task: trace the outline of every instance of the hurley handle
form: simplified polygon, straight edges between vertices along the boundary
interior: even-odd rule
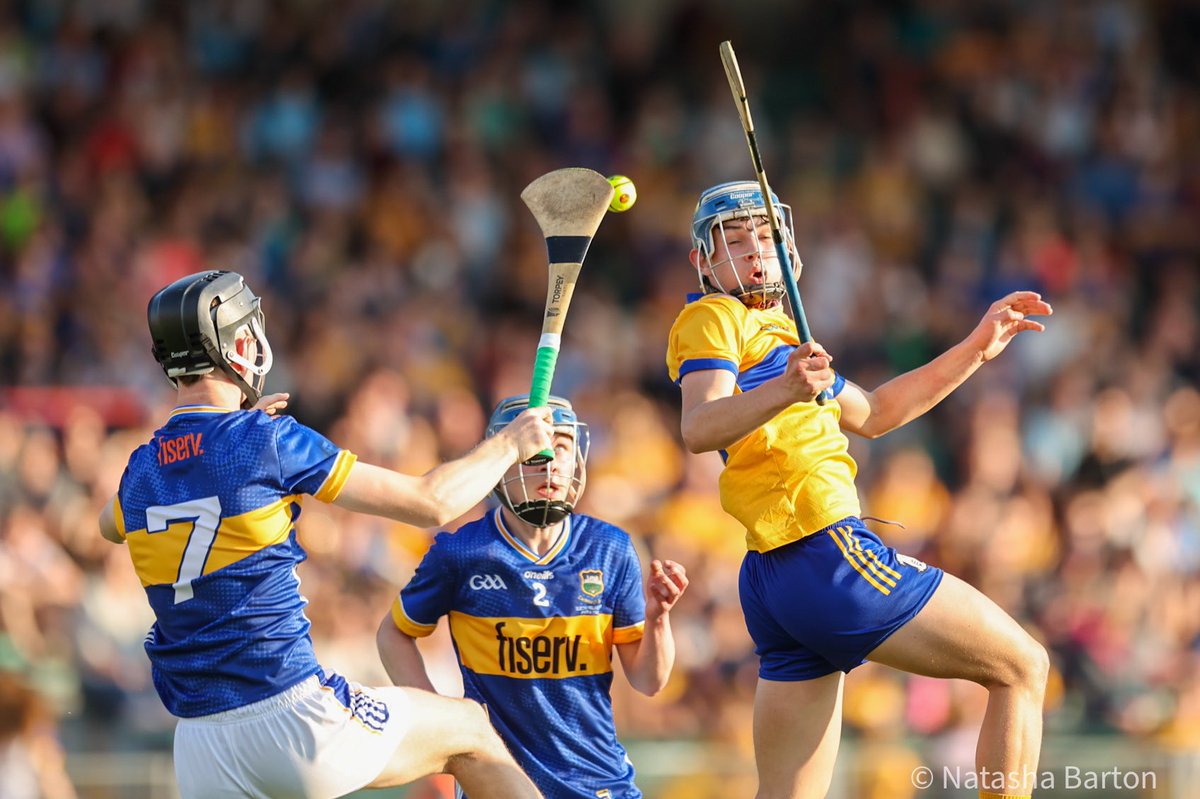
[[[559,350],[558,341],[547,342],[548,335],[543,335],[543,340],[537,351],[530,390],[528,407],[532,408],[543,407],[547,405]],[[547,448],[525,462],[531,465],[538,465],[546,463],[553,459],[553,452]]]

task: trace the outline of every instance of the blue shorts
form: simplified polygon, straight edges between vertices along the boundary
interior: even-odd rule
[[[886,546],[856,517],[848,517],[818,532],[765,553],[747,552],[740,571],[739,590],[745,620],[760,660],[760,678],[777,681],[800,681],[814,679],[838,671],[848,672],[864,662],[866,656],[925,607],[940,583],[944,572]]]

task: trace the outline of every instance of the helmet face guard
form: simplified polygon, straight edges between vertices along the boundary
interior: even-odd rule
[[[586,484],[586,460],[590,442],[588,427],[579,421],[570,403],[562,398],[550,395],[547,405],[552,409],[554,431],[571,436],[574,452],[569,455],[555,451],[555,459],[548,463],[535,466],[519,464],[504,476],[493,492],[498,501],[523,521],[535,527],[547,527],[557,524],[571,514],[582,495]],[[528,394],[503,399],[493,412],[487,426],[486,436],[491,438],[528,408]],[[554,490],[566,488],[563,498],[543,497],[537,491],[549,483]]]
[[[176,386],[178,377],[208,374],[215,368],[222,370],[243,392],[243,407],[252,407],[261,396],[266,376],[273,364],[273,354],[265,333],[265,322],[258,297],[249,289],[241,275],[226,271],[209,271],[183,277],[157,292],[150,301],[146,312],[153,342],[152,353],[171,383]],[[254,341],[249,357],[237,353],[237,339],[247,333]],[[244,369],[245,375],[239,372],[235,365]]]
[[[758,226],[768,222],[768,213],[759,183],[750,181],[734,181],[713,186],[702,193],[695,209],[691,229],[693,247],[700,253],[697,268],[702,293],[725,293],[752,307],[771,305],[782,300],[786,292],[782,280],[756,285],[743,284],[731,257],[725,256],[716,261],[718,252],[728,254],[730,250],[726,234],[726,223],[733,222],[745,226],[754,234]],[[772,193],[775,209],[782,217],[778,224],[791,257],[795,276],[799,276],[803,266],[795,248],[791,207],[779,202],[778,197]],[[773,245],[763,246],[756,235],[752,235],[759,262],[779,262]],[[721,237],[722,247],[717,246],[716,236]]]

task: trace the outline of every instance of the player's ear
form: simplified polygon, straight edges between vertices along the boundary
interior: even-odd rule
[[[689,254],[689,260],[694,268],[701,269],[707,273],[707,265],[698,248],[693,248]]]
[[[241,357],[248,360],[252,359],[251,349],[254,343],[253,336],[247,332],[237,335],[234,341],[235,352]],[[235,362],[230,364],[238,373],[244,375],[247,371],[245,367]]]

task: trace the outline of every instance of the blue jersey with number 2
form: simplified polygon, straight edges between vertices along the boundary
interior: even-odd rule
[[[134,450],[121,481],[116,504],[116,521],[157,619],[144,645],[152,665],[155,686],[166,708],[178,717],[195,717],[224,711],[270,697],[315,674],[324,677],[314,653],[295,567],[307,557],[294,532],[303,494],[328,502],[338,497],[356,457],[290,417],[273,418],[260,411],[232,411],[205,406],[178,407],[150,441]]]

